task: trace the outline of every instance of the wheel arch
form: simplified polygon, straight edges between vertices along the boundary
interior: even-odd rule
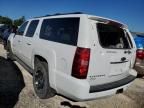
[[[34,55],[34,65],[37,58],[38,59],[43,62],[46,62],[48,65],[48,61],[43,57],[39,55]]]
[[[48,72],[49,76],[49,79],[50,87],[56,90],[55,77],[55,70],[54,72],[55,68],[55,59],[54,55],[50,53],[51,54],[46,53],[48,54],[40,53],[41,52],[37,53],[39,52],[35,53],[37,52],[33,52],[32,63],[33,70],[34,68],[35,59],[37,58],[41,61],[45,61],[48,65],[48,70],[49,74]]]

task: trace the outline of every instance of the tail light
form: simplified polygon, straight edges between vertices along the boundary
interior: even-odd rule
[[[87,76],[89,64],[90,56],[90,49],[88,48],[82,48],[78,47],[76,50],[76,51],[73,63],[72,70],[72,76],[73,76],[80,79],[85,79]]]
[[[144,59],[144,50],[138,49],[136,52],[136,57],[139,59]]]

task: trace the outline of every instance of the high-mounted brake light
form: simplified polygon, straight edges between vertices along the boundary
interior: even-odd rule
[[[87,76],[89,64],[90,56],[90,49],[88,48],[82,48],[78,47],[76,50],[76,51],[73,63],[72,70],[72,76],[73,76],[79,79],[85,79]]]

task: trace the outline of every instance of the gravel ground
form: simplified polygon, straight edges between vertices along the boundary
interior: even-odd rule
[[[0,45],[0,108],[48,108],[144,108],[144,79],[142,78],[137,78],[134,82],[124,93],[115,95],[110,97],[99,99],[91,101],[79,102],[73,102],[61,96],[56,95],[55,97],[48,99],[43,99],[45,100],[40,99],[35,95],[32,83],[32,76],[20,65],[16,62],[9,61],[6,59],[6,51],[4,50],[2,45]]]

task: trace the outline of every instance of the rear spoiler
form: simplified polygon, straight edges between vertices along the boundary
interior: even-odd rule
[[[89,19],[98,21],[102,23],[113,25],[117,26],[121,28],[128,28],[127,25],[121,23],[117,21],[105,18],[101,17],[92,16],[88,16]]]

